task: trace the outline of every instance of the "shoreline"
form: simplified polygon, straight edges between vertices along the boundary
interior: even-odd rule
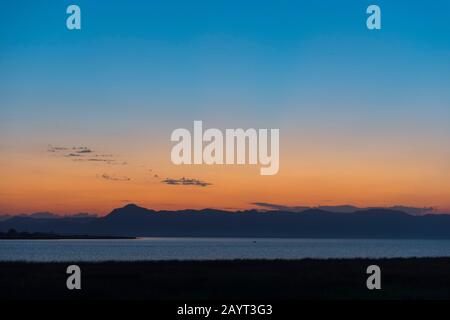
[[[134,240],[138,239],[137,237],[127,236],[117,236],[87,235],[83,234],[75,235],[64,235],[48,233],[30,233],[26,232],[14,233],[8,232],[10,233],[4,233],[0,232],[0,240],[121,240],[119,239],[126,240]]]
[[[147,259],[135,260],[121,260],[117,259],[103,260],[44,260],[40,261],[34,260],[0,260],[0,268],[4,264],[16,263],[21,264],[65,264],[86,264],[91,265],[110,264],[135,264],[170,263],[222,263],[245,262],[260,262],[264,263],[269,262],[289,262],[287,263],[308,261],[321,262],[326,261],[331,262],[336,261],[359,261],[361,262],[366,261],[375,262],[379,261],[383,262],[388,261],[432,260],[450,260],[450,256],[412,256],[408,257],[322,257],[286,258],[242,258],[206,259],[167,259],[151,260]]]

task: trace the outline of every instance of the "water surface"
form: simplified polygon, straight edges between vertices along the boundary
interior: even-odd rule
[[[198,260],[221,259],[290,259],[313,258],[346,258],[365,257],[369,258],[396,257],[437,257],[450,256],[450,240],[401,240],[347,239],[262,239],[210,238],[144,238],[133,240],[0,240],[0,261],[96,261],[127,260],[131,261],[142,260]]]

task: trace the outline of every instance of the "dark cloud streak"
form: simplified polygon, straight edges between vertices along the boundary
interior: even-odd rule
[[[212,185],[212,184],[207,182],[196,179],[186,178],[184,177],[180,179],[167,178],[160,182],[170,185],[182,185],[186,186],[187,185],[204,187]]]
[[[359,207],[351,205],[322,206],[313,207],[303,206],[292,206],[282,205],[264,202],[254,202],[250,204],[269,210],[275,210],[296,212],[300,212],[311,209],[317,209],[331,212],[342,213],[352,213],[354,212],[372,209],[387,209],[392,210],[401,211],[408,214],[415,215],[421,215],[436,212],[436,209],[432,207],[414,207],[402,206],[380,207]]]

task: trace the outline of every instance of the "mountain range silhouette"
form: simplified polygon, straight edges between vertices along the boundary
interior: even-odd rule
[[[442,214],[428,214],[420,216],[411,215],[401,211],[386,209],[370,209],[347,213],[326,211],[318,209],[311,209],[300,212],[293,212],[278,210],[260,212],[256,210],[234,211],[226,211],[213,209],[166,211],[157,211],[140,207],[134,204],[129,204],[123,207],[115,209],[109,214],[103,217],[88,216],[84,217],[41,218],[37,219],[30,216],[16,216],[0,222],[0,231],[6,231],[13,228],[22,232],[50,232],[69,235],[79,234],[129,236],[134,237],[266,237],[289,238],[343,238],[436,239],[450,239],[450,215]]]

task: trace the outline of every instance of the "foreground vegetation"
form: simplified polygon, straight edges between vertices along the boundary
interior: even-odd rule
[[[75,298],[104,299],[108,298],[123,299],[178,299],[183,300],[206,299],[388,299],[450,299],[450,258],[412,258],[410,259],[373,259],[287,260],[243,260],[221,261],[167,261],[76,263],[82,269],[82,289],[69,291],[66,287],[66,268],[70,263],[46,263],[0,262],[0,299],[71,299]],[[369,291],[366,287],[366,267],[372,264],[380,265],[382,272],[382,290]]]

